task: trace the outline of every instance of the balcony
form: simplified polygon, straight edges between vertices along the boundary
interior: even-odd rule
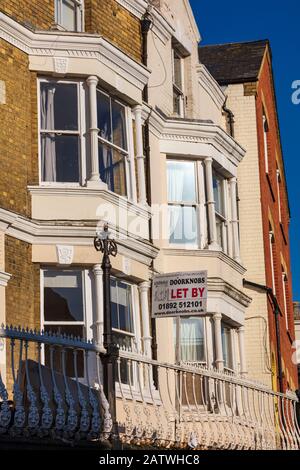
[[[120,438],[124,446],[172,449],[287,449],[300,449],[299,404],[293,395],[274,393],[266,387],[229,373],[222,373],[192,364],[173,365],[155,361],[122,348],[116,365],[118,378],[116,384],[117,410]],[[41,445],[50,441],[59,445],[79,445],[83,443],[101,447],[108,444],[111,436],[112,422],[102,377],[102,363],[105,353],[94,344],[78,338],[25,330],[13,327],[1,328],[0,335],[2,342],[2,359],[0,382],[0,441],[33,440]]]

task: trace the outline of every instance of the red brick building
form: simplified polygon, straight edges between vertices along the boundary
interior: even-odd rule
[[[292,296],[292,279],[290,261],[289,230],[290,215],[287,189],[281,143],[272,64],[272,56],[269,42],[266,40],[253,42],[200,47],[200,61],[205,64],[210,72],[220,85],[224,87],[228,98],[224,111],[228,116],[228,122],[237,139],[248,151],[241,165],[239,177],[239,199],[242,260],[247,268],[246,279],[251,282],[271,288],[276,298],[273,302],[270,296],[262,289],[246,284],[248,294],[253,298],[248,314],[248,322],[246,326],[246,338],[250,371],[260,379],[267,380],[271,379],[275,389],[285,388],[295,389],[297,382],[297,370],[292,360],[293,350],[292,346],[295,336]],[[277,327],[275,309],[276,299],[280,310]],[[269,339],[268,344],[264,344],[264,337],[267,332]]]

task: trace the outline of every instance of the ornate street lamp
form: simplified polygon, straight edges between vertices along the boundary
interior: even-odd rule
[[[104,391],[108,401],[112,420],[112,425],[111,440],[113,449],[121,449],[121,444],[119,434],[118,424],[116,414],[116,393],[115,389],[117,361],[119,356],[119,350],[118,346],[114,341],[112,332],[111,311],[111,297],[110,293],[111,285],[111,267],[110,256],[116,257],[117,253],[117,245],[115,241],[109,239],[108,225],[105,224],[102,231],[97,233],[94,242],[95,249],[103,254],[101,267],[103,272],[103,312],[104,318],[103,339],[103,343],[106,353],[103,358]]]

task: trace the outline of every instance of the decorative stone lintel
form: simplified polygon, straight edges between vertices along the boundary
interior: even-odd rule
[[[73,246],[61,245],[57,245],[56,247],[57,253],[58,263],[62,265],[71,265],[73,260],[74,252],[74,248]]]

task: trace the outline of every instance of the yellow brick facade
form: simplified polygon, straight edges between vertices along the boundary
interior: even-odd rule
[[[141,62],[141,40],[140,23],[138,19],[125,9],[118,4],[115,0],[85,0],[85,27],[87,32],[100,34],[136,60]]]
[[[0,5],[0,11],[27,27],[39,30],[46,30],[51,28],[54,24],[54,0],[42,0],[44,1],[36,0],[1,0]]]
[[[40,328],[40,265],[32,263],[32,249],[31,245],[16,239],[9,236],[5,236],[5,270],[12,275],[6,289],[6,323],[31,329]],[[12,385],[11,362],[11,354],[9,341],[7,341],[7,346],[6,350],[7,358],[7,379],[8,387]],[[30,353],[30,357],[36,357],[36,351],[31,348]]]
[[[0,79],[5,85],[5,96],[0,107],[0,152],[1,156],[0,163],[0,207],[26,216],[30,216],[30,201],[26,185],[38,182],[38,161],[37,148],[38,144],[37,133],[37,110],[36,75],[28,71],[28,56],[24,53],[0,39]]]

